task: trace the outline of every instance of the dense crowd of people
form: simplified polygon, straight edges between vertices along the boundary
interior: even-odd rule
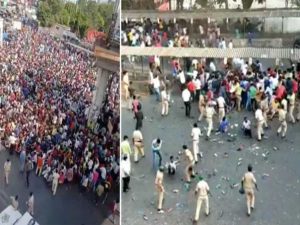
[[[191,108],[196,106],[199,113],[196,117],[198,121],[194,123],[191,132],[191,144],[184,144],[176,160],[172,152],[169,161],[163,157],[169,154],[161,152],[163,140],[167,142],[174,140],[164,140],[164,137],[156,137],[153,141],[143,134],[143,126],[137,126],[133,132],[132,137],[133,152],[131,148],[128,136],[124,135],[121,145],[122,158],[121,169],[121,175],[123,183],[123,192],[129,192],[131,169],[131,155],[135,155],[133,161],[137,163],[145,157],[144,146],[152,141],[152,168],[156,170],[155,186],[158,196],[157,211],[164,214],[163,205],[164,195],[166,188],[164,184],[164,173],[167,169],[169,176],[174,176],[177,168],[177,159],[184,164],[184,178],[185,184],[189,189],[193,179],[196,175],[195,171],[200,158],[203,158],[203,153],[199,149],[201,137],[205,136],[206,141],[210,140],[214,132],[224,135],[228,134],[228,141],[235,141],[237,134],[232,134],[230,130],[241,125],[241,134],[248,138],[256,137],[258,141],[265,141],[265,129],[269,129],[269,136],[278,136],[283,139],[287,137],[289,123],[294,124],[300,120],[300,102],[296,100],[299,98],[300,73],[294,65],[290,67],[278,66],[267,68],[258,60],[252,62],[241,59],[228,59],[223,68],[215,65],[215,59],[184,59],[183,67],[183,59],[171,58],[171,74],[164,74],[161,69],[159,57],[149,57],[149,90],[161,110],[161,120],[168,116],[173,107],[168,107],[173,104],[172,94],[180,92],[185,109],[185,116],[190,119],[195,117]],[[253,166],[249,164],[246,172],[241,180],[240,193],[246,195],[247,207],[247,215],[250,216],[254,209],[255,197],[255,189],[259,190],[253,172]],[[206,207],[205,214],[210,215],[209,202],[210,187],[201,175],[195,189],[197,204],[194,221],[198,222],[200,213],[201,204],[205,203]],[[123,71],[123,86],[125,90],[125,100],[131,99],[132,84],[129,80],[128,73]],[[138,117],[137,112],[141,113],[142,105],[137,96],[133,94],[132,110],[137,121],[144,119]],[[237,122],[227,115],[234,110],[243,115],[241,121]],[[270,124],[275,118],[279,121],[271,128]],[[247,117],[246,111],[252,112],[253,116]],[[139,110],[135,113],[135,106],[139,106]],[[199,124],[207,129],[201,130]],[[224,152],[224,157],[228,157],[228,153]],[[255,132],[253,124],[256,125]],[[177,189],[172,191],[177,193]],[[157,133],[153,130],[152,134]]]
[[[62,41],[56,40],[48,34],[40,32],[35,26],[23,26],[22,31],[14,31],[9,33],[9,42],[4,42],[0,50],[0,69],[1,75],[0,80],[1,84],[0,91],[0,123],[2,140],[11,153],[16,152],[20,153],[20,170],[26,172],[27,187],[30,185],[29,172],[36,167],[36,173],[43,176],[52,186],[52,191],[54,196],[58,186],[65,183],[80,183],[81,191],[92,190],[99,196],[111,189],[113,184],[118,182],[119,158],[118,150],[119,136],[119,79],[118,74],[111,74],[108,81],[104,100],[100,108],[95,107],[92,103],[96,77],[95,61],[86,53],[70,46]]]
[[[124,21],[122,24],[122,44],[130,46],[151,47],[201,47],[232,48],[232,40],[228,39],[226,44],[225,38],[223,37],[225,32],[235,33],[236,38],[241,38],[241,33],[244,32],[244,38],[247,38],[250,45],[252,44],[253,34],[255,32],[260,32],[262,28],[255,28],[257,27],[248,20],[247,20],[242,23],[241,20],[224,22],[220,25],[219,21],[203,20],[197,21],[197,24],[190,24],[190,22],[182,21],[166,21],[159,19],[156,21],[152,21],[148,18],[140,21]],[[262,25],[259,23],[258,27]]]

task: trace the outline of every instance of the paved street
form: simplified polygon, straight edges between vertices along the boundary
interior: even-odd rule
[[[278,124],[277,118],[270,122],[271,129],[265,131],[266,139],[259,143],[254,139],[245,138],[240,130],[243,117],[246,113],[254,125],[253,114],[244,111],[240,113],[234,112],[229,115],[229,122],[233,125],[238,124],[238,127],[234,126],[228,133],[237,134],[237,140],[229,143],[227,135],[213,134],[210,141],[206,141],[202,136],[200,140],[200,150],[204,154],[201,162],[197,164],[196,169],[199,174],[203,175],[210,186],[213,197],[210,197],[211,216],[205,218],[203,205],[201,212],[199,224],[208,225],[280,225],[285,224],[289,225],[298,224],[300,219],[300,176],[298,172],[300,168],[299,160],[300,154],[298,132],[300,128],[300,122],[294,125],[288,124],[287,138],[283,140],[275,135]],[[190,149],[192,145],[190,134],[192,126],[198,116],[196,102],[192,106],[192,119],[186,119],[184,111],[184,106],[181,98],[177,92],[170,98],[174,100],[167,117],[160,117],[160,106],[154,101],[154,96],[146,97],[141,97],[142,106],[145,117],[142,132],[144,137],[146,157],[137,164],[132,163],[131,188],[128,193],[122,194],[122,225],[142,225],[146,224],[169,225],[185,225],[192,224],[192,219],[195,214],[196,201],[194,196],[195,180],[191,183],[191,190],[187,192],[183,181],[185,164],[179,164],[175,177],[169,177],[165,172],[164,184],[166,192],[164,204],[165,214],[157,214],[157,198],[154,185],[155,171],[151,171],[152,163],[151,143],[154,138],[160,137],[163,141],[162,147],[163,165],[168,161],[170,155],[177,156],[183,144],[187,144]],[[256,192],[256,202],[255,209],[251,216],[247,217],[245,195],[238,194],[239,187],[231,188],[230,185],[239,183],[250,162],[253,166],[260,192]],[[131,138],[135,123],[132,112],[128,111],[123,104],[122,115],[122,137],[126,134]],[[199,124],[203,132],[206,126],[205,120]],[[228,158],[224,157],[224,152],[228,152]],[[178,189],[179,193],[173,193],[173,189]],[[243,151],[236,151],[240,146]],[[256,138],[255,127],[253,133]],[[217,125],[215,119],[214,129]],[[274,150],[273,146],[279,148]],[[241,165],[237,166],[240,160]]]
[[[60,186],[58,188],[56,196],[52,195],[50,186],[48,187],[43,177],[38,177],[32,172],[30,179],[30,186],[27,190],[25,183],[25,174],[24,177],[19,173],[19,163],[17,155],[11,156],[3,148],[0,153],[0,164],[2,171],[0,175],[0,209],[1,211],[10,204],[9,196],[19,194],[19,211],[23,214],[27,209],[26,203],[30,191],[33,191],[35,198],[34,212],[36,221],[41,225],[99,225],[103,224],[108,225],[113,224],[109,221],[105,219],[108,217],[109,210],[108,208],[114,198],[111,195],[104,206],[100,203],[97,208],[93,202],[93,195],[89,193],[86,193],[82,195],[79,194],[78,186],[74,184],[69,190],[66,190],[66,185]],[[8,156],[12,162],[12,169],[8,186],[4,186],[4,182],[3,165]]]

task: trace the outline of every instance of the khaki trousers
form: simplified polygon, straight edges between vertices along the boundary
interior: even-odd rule
[[[251,207],[255,208],[254,207],[255,201],[255,197],[253,189],[245,189],[246,198],[247,206],[247,211],[249,215],[251,212]]]
[[[284,121],[282,121],[281,120],[280,125],[277,131],[278,134],[282,134],[281,135],[283,138],[286,134],[287,130],[287,123],[284,119]]]
[[[143,144],[139,142],[135,142],[134,147],[134,161],[136,162],[139,160],[138,157],[140,153],[142,157],[146,154],[144,154],[144,149]]]
[[[225,108],[223,107],[224,108],[219,108],[219,122],[222,121],[222,120],[225,115]]]
[[[129,92],[128,87],[130,87],[126,84],[123,84],[125,92],[125,99],[126,101],[129,97]]]
[[[212,118],[206,118],[207,124],[208,122],[207,136],[208,137],[210,137],[211,132],[213,128],[213,122]]]
[[[267,118],[268,120],[267,115],[267,111],[264,111],[263,114],[264,120],[263,124],[265,127],[266,129],[268,127]]]
[[[260,121],[258,121],[257,126],[257,132],[258,140],[261,140],[261,137],[264,133],[263,128],[264,120]]]
[[[202,203],[203,202],[204,202],[206,207],[205,210],[207,216],[209,213],[209,200],[207,195],[205,196],[199,196],[197,200],[197,203],[195,217],[195,221],[198,221],[199,219]]]
[[[200,113],[198,120],[198,121],[202,121],[204,114],[205,107],[204,109],[204,107],[200,107],[199,109]]]
[[[289,117],[292,123],[295,123],[295,119],[293,115],[294,111],[294,107],[295,109],[294,105],[290,105],[289,108]]]
[[[169,102],[167,101],[163,101],[162,104],[162,113],[160,114],[164,115],[168,115],[169,107]]]
[[[237,107],[237,111],[241,111],[241,103],[242,99],[240,95],[236,95],[236,101]]]
[[[194,175],[194,166],[195,162],[194,161],[190,163],[186,166],[185,171],[186,181],[189,182],[191,181],[191,176]],[[189,168],[192,168],[192,171],[189,170]]]
[[[194,158],[197,163],[198,161],[199,147],[199,140],[193,140],[193,148]]]
[[[161,210],[162,208],[163,201],[164,197],[164,188],[162,188],[162,189],[157,186],[156,187],[158,195],[158,209]]]

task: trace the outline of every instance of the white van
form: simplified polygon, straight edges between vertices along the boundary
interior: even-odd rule
[[[8,207],[3,210],[0,214],[0,225],[11,225],[15,224],[15,223],[18,219],[22,217],[22,215],[19,211],[14,209],[10,204]]]
[[[23,216],[16,221],[13,225],[39,225],[31,215],[30,215],[27,211]]]

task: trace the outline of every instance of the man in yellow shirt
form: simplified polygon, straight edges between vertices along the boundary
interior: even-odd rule
[[[127,155],[130,160],[130,154],[131,156],[132,152],[129,141],[128,142],[128,137],[126,134],[123,138],[123,140],[120,145],[121,153],[123,155]]]

